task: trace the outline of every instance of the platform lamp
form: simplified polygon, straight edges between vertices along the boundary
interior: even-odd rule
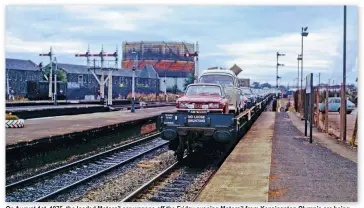
[[[132,101],[131,112],[134,113],[135,111],[135,71],[137,67],[137,59],[138,55],[136,51],[133,51],[132,53],[134,56],[134,61],[132,71],[133,69],[132,78]]]
[[[301,30],[301,90],[303,86],[302,87],[303,77],[303,37],[307,37],[309,33],[307,31],[308,27],[302,27]]]

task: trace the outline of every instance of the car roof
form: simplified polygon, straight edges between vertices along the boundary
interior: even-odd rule
[[[235,78],[237,78],[237,77],[234,72],[233,72],[230,70],[223,70],[216,69],[212,70],[206,70],[200,75],[202,76],[210,74],[224,74],[232,76]]]
[[[191,86],[197,86],[204,85],[207,86],[205,85],[214,86],[223,87],[221,85],[213,83],[196,83],[188,85],[188,87]]]

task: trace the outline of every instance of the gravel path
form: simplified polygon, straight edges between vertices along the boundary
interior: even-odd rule
[[[287,113],[277,113],[273,140],[272,161],[270,181],[269,201],[276,201],[280,202],[295,201],[301,202],[305,201],[316,202],[336,202],[357,201],[357,165],[353,162],[331,151],[331,150],[316,143],[310,144],[307,139],[299,138],[295,136],[304,136],[292,123]]]

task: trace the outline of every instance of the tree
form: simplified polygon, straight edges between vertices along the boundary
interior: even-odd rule
[[[67,78],[66,74],[62,69],[61,71],[58,67],[57,74],[57,81],[67,82]],[[49,78],[50,71],[50,67],[48,65],[44,70],[44,74]],[[54,70],[55,72],[54,68],[53,71],[52,75],[54,76]],[[54,82],[54,77],[52,77],[52,78]]]
[[[287,86],[281,85],[277,88],[282,89],[287,89]]]
[[[172,86],[174,87],[167,87],[166,91],[169,93],[173,93],[174,94],[182,92],[179,90],[177,85]]]
[[[254,88],[259,88],[260,87],[260,83],[258,82],[253,82],[253,84],[252,84]]]
[[[271,85],[268,83],[264,83],[259,86],[262,88],[266,88],[264,87],[271,88]]]
[[[186,89],[189,84],[193,84],[195,80],[195,78],[191,72],[185,80],[184,85],[184,90],[186,90]]]

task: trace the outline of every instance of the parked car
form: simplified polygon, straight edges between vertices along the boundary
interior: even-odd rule
[[[199,83],[197,84],[191,84],[187,86],[186,91],[184,96],[176,100],[176,107],[178,111],[204,110],[211,112],[225,113],[225,114],[229,113],[229,101],[226,97],[224,88],[220,85],[216,84]]]
[[[328,111],[331,112],[340,112],[341,102],[341,98],[339,97],[329,97],[328,100]],[[348,115],[349,114],[355,109],[355,104],[353,103],[349,100],[346,100],[347,107],[346,111]],[[325,103],[320,103],[319,106],[319,110],[320,112],[324,112],[325,110]],[[315,105],[314,105],[315,107],[317,106]]]
[[[251,88],[247,87],[244,87],[240,88],[242,96],[245,96],[248,100],[247,99],[248,108],[249,108],[257,102],[257,100],[256,95],[252,92]]]
[[[250,102],[251,102],[249,98],[245,95],[243,93],[241,89],[239,89],[240,103],[240,112],[243,112],[244,111],[250,107]]]

